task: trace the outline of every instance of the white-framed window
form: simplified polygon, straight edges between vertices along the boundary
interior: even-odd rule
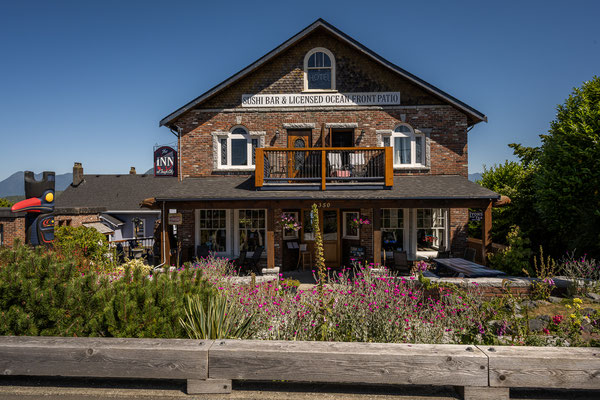
[[[206,246],[210,252],[215,252],[220,254],[224,254],[228,252],[228,243],[227,210],[221,209],[198,209],[196,212],[196,246]]]
[[[332,53],[327,49],[318,47],[311,50],[305,55],[304,62],[304,91],[326,91],[335,90],[335,59]]]
[[[381,209],[381,235],[382,247],[386,252],[401,251],[407,251],[408,236],[406,232],[408,225],[406,221],[405,214],[406,210],[397,208]]]
[[[238,209],[236,213],[237,239],[236,237],[237,248],[241,251],[246,250],[248,255],[252,255],[256,248],[261,246],[265,248],[262,256],[266,255],[266,210],[262,209]]]
[[[343,212],[343,239],[359,239],[359,230],[357,225],[353,221],[359,218],[359,212]]]
[[[417,253],[422,253],[444,251],[448,249],[448,209],[435,208],[433,209],[416,209],[416,241]]]
[[[136,238],[140,238],[145,237],[145,219],[137,217],[132,218],[132,225],[133,237]]]
[[[289,240],[298,239],[299,237],[299,231],[292,230],[283,228],[283,239],[285,240]],[[296,211],[292,212],[286,212],[282,213],[292,217],[296,222],[299,222],[299,213]]]
[[[400,124],[389,134],[382,137],[383,146],[388,147],[393,147],[393,160],[394,168],[411,167],[416,167],[425,166],[426,162],[425,149],[426,141],[425,136],[421,133],[415,133],[414,129],[409,124]]]
[[[312,225],[312,213],[310,209],[305,209],[304,211],[303,209],[302,229],[303,241],[313,241],[315,240],[315,236]]]
[[[259,141],[258,137],[252,137],[244,126],[236,126],[227,134],[217,136],[217,164],[218,168],[229,169],[247,169],[253,167],[255,163],[255,150],[259,145]]]

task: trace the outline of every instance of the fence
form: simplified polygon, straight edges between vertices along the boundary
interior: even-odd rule
[[[280,341],[89,338],[34,337],[0,337],[0,370],[5,375],[83,377],[104,377],[174,379],[187,380],[188,394],[209,393],[231,393],[231,380],[238,380],[342,383],[446,385],[456,386],[465,399],[509,399],[509,388],[533,387],[600,390],[600,351],[596,348],[563,348],[500,346],[405,344]]]

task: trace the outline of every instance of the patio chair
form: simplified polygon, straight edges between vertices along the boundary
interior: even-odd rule
[[[255,249],[253,254],[251,258],[247,259],[245,263],[244,264],[243,270],[247,272],[253,272],[257,275],[262,275],[260,268],[259,269],[258,264],[264,250],[264,246],[260,246]]]
[[[437,257],[435,258],[450,258],[450,251],[439,251]]]
[[[245,250],[241,250],[238,258],[234,260],[233,259],[233,263],[241,272],[241,270],[243,266],[246,262],[247,251]]]
[[[209,247],[204,244],[203,244],[199,246],[196,251],[196,257],[199,258],[204,258],[209,256]]]
[[[464,259],[474,262],[475,260],[476,250],[468,247],[469,248],[465,248],[463,256]]]
[[[328,153],[327,156],[329,172],[329,176],[337,176],[337,173],[343,169],[343,165],[342,160],[341,153]]]
[[[349,153],[349,168],[351,172],[352,176],[361,177],[365,176],[366,172],[366,167],[365,158],[363,153]]]
[[[394,260],[394,266],[393,270],[399,273],[400,274],[406,274],[406,275],[410,273],[410,267],[408,262],[407,253],[406,251],[395,251],[393,252]]]

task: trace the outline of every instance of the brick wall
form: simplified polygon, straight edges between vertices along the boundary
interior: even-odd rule
[[[270,112],[253,112],[237,111],[215,113],[211,112],[194,111],[187,114],[178,123],[187,132],[181,138],[181,150],[182,174],[184,178],[213,175],[213,132],[230,130],[233,126],[242,125],[250,131],[265,131],[265,147],[287,147],[287,134],[282,125],[288,123],[314,123],[316,127],[312,131],[312,139],[314,147],[320,145],[322,129],[326,123],[357,123],[358,127],[355,131],[355,145],[359,147],[378,147],[376,131],[393,128],[404,120],[414,128],[424,130],[430,130],[430,147],[431,169],[418,172],[395,171],[396,174],[430,173],[435,175],[456,174],[468,177],[467,138],[467,119],[465,115],[449,106],[433,106],[431,107],[404,109],[372,109],[301,111],[274,110]],[[281,133],[276,137],[276,130]]]
[[[0,224],[2,227],[2,236],[4,246],[14,246],[15,240],[19,240],[21,243],[25,243],[26,232],[25,231],[25,217],[19,216],[21,217],[0,217]]]
[[[100,221],[99,214],[96,213],[92,214],[63,214],[55,216],[55,226],[59,226],[63,224],[75,227],[82,226],[83,223],[96,222]]]
[[[452,253],[458,255],[462,255],[467,245],[468,230],[467,228],[469,215],[468,214],[468,209],[462,208],[454,208],[449,210],[450,238],[450,245]]]
[[[314,123],[316,128],[312,130],[313,145],[319,145],[325,123],[356,123],[359,127],[355,131],[355,145],[363,147],[378,146],[376,130],[390,130],[403,121],[417,129],[430,131],[431,147],[431,168],[412,172],[397,171],[396,174],[414,174],[418,173],[467,175],[467,127],[469,123],[465,114],[444,101],[371,59],[320,28],[258,69],[195,108],[184,113],[172,123],[182,128],[180,156],[183,178],[213,175],[213,132],[230,131],[235,125],[243,125],[250,131],[266,132],[265,145],[269,147],[287,147],[287,136],[283,123]],[[316,47],[325,47],[334,53],[336,64],[336,89],[341,92],[370,92],[399,91],[401,95],[401,105],[392,107],[342,107],[268,108],[254,109],[241,107],[242,94],[302,93],[304,86],[303,63],[306,53]],[[281,134],[276,137],[276,130]]]

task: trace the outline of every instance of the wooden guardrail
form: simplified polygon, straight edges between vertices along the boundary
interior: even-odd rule
[[[282,380],[298,382],[446,385],[454,385],[466,400],[509,399],[509,387],[533,387],[579,389],[600,389],[600,348],[546,348],[532,347],[402,344],[229,340],[144,339],[35,337],[0,337],[0,371],[3,375],[175,379],[187,380],[188,394],[213,393],[231,393],[231,380]]]

